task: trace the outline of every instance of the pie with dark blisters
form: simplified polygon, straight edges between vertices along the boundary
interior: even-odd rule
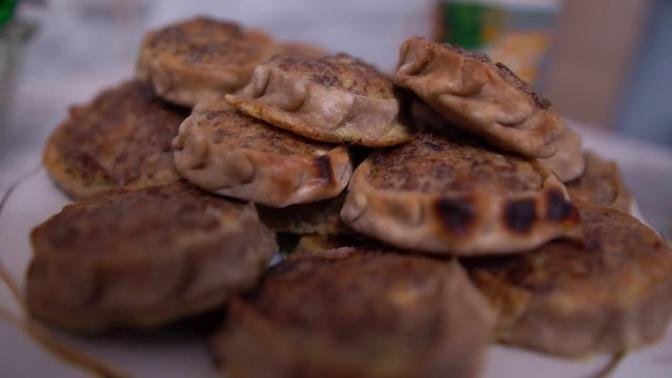
[[[241,113],[225,104],[218,111],[214,105],[197,109],[183,123],[173,144],[177,169],[187,180],[208,191],[236,198],[247,200],[270,207],[283,207],[294,204],[318,201],[338,196],[346,186],[352,173],[352,167],[347,147],[313,141],[271,126],[264,122]]]
[[[400,59],[395,78],[397,84],[413,91],[451,123],[464,129],[481,135],[495,146],[530,157],[549,157],[557,150],[557,141],[564,127],[563,121],[550,109],[550,102],[543,98],[501,63],[493,63],[486,55],[468,52],[458,47],[428,41],[414,36],[401,45]]]
[[[374,153],[357,168],[349,184],[349,190],[341,215],[344,222],[357,231],[400,248],[455,255],[477,255],[522,252],[536,247],[552,239],[562,236],[580,238],[579,217],[567,194],[566,189],[559,179],[535,160],[498,153],[486,149],[476,140],[462,136],[419,133],[406,145]]]
[[[275,54],[277,49],[271,38],[261,31],[246,29],[235,23],[204,17],[198,17],[176,23],[148,33],[142,42],[137,65],[137,77],[151,84],[157,94],[168,101],[185,106],[193,106],[202,102],[208,102],[221,98],[227,93],[232,93],[247,84],[255,67]]]
[[[584,174],[577,179],[567,184],[567,188],[571,198],[593,203],[600,206],[611,207],[624,212],[631,212],[633,204],[633,199],[629,190],[625,185],[617,165],[614,161],[607,160],[590,151],[585,154],[586,167]]]
[[[270,269],[260,285],[250,293],[231,302],[225,328],[213,339],[213,353],[228,377],[477,377],[490,335],[493,316],[485,301],[470,283],[462,268],[452,262],[385,251],[374,251],[358,248],[342,248],[320,254],[291,257]]]
[[[43,163],[52,178],[67,194],[76,199],[88,198],[112,189],[123,187],[138,188],[175,181],[180,178],[174,166],[171,145],[171,141],[177,133],[178,126],[188,114],[185,110],[171,106],[157,99],[147,85],[133,81],[102,91],[87,105],[73,107],[68,117],[51,135],[44,149]]]
[[[584,154],[582,148],[582,139],[580,135],[569,127],[566,127],[563,132],[558,141],[558,147],[555,154],[548,158],[540,159],[540,162],[550,170],[558,175],[561,181],[566,183],[575,179],[581,176],[585,169],[585,163]]]
[[[28,309],[32,317],[68,330],[82,332],[100,331],[112,328],[153,328],[220,306],[233,294],[251,288],[265,269],[276,248],[274,236],[259,220],[254,207],[207,194],[178,181],[164,186],[151,187],[135,191],[122,190],[64,207],[63,210],[35,228],[31,234],[33,257],[26,275],[26,290]]]
[[[497,333],[498,339],[505,343],[558,355],[575,357],[598,353],[620,352],[654,342],[663,336],[672,314],[672,250],[650,229],[631,216],[616,210],[578,202],[585,230],[586,239],[583,245],[565,241],[554,241],[528,254],[487,259],[465,260],[468,269],[476,284],[488,298],[499,314]]]
[[[409,129],[398,121],[399,102],[395,97],[392,81],[373,67],[345,54],[318,57],[302,57],[280,56],[257,67],[250,83],[238,94],[226,96],[227,101],[235,107],[251,116],[262,119],[275,126],[312,139],[328,142],[359,144],[374,147],[392,146],[407,141],[411,135]]]

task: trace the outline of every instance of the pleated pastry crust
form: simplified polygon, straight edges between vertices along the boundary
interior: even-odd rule
[[[582,176],[566,185],[571,198],[588,202],[601,206],[614,208],[624,212],[631,212],[633,204],[633,197],[623,180],[619,169],[615,161],[607,160],[592,152],[585,152],[586,167]]]
[[[428,41],[422,38],[414,37],[409,39],[401,46],[399,62],[394,81],[399,85],[413,91],[442,116],[451,123],[468,131],[481,135],[497,147],[531,157],[549,157],[555,153],[558,139],[564,127],[564,123],[550,108],[550,102],[542,97],[501,63],[493,63],[486,55],[468,52],[458,47]]]
[[[254,206],[209,195],[181,182],[133,191],[122,190],[64,207],[62,211],[36,227],[30,235],[34,253],[26,275],[27,303],[31,316],[70,331],[93,332],[117,328],[156,328],[185,317],[198,314],[221,305],[234,294],[254,286],[277,248],[273,234],[260,222]]]
[[[347,225],[368,236],[401,248],[464,256],[524,252],[557,237],[580,238],[580,217],[570,201],[566,189],[559,179],[534,159],[527,159],[514,155],[502,154],[485,149],[472,139],[455,136],[441,136],[429,133],[418,133],[410,143],[390,150],[377,152],[365,160],[356,170],[352,177],[341,217]]]
[[[241,92],[225,97],[229,103],[246,114],[305,137],[326,142],[358,144],[373,147],[384,147],[403,143],[410,138],[410,130],[398,120],[399,102],[395,96],[392,81],[373,67],[344,53],[314,58],[304,57],[280,56],[256,68],[251,81]]]
[[[270,207],[284,207],[295,204],[319,201],[338,196],[346,186],[353,170],[347,147],[313,141],[271,126],[263,121],[253,118],[222,104],[221,110],[215,110],[217,106],[199,107],[182,124],[178,135],[173,142],[176,169],[190,182],[210,192],[250,201]]]

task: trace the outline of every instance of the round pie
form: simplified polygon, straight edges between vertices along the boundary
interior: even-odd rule
[[[484,148],[477,140],[459,135],[444,136],[430,133],[418,133],[410,143],[393,149],[376,152],[362,163],[353,174],[341,216],[345,223],[361,233],[399,248],[454,255],[476,255],[521,252],[532,249],[556,237],[580,238],[579,217],[559,179],[535,160],[498,153]]]
[[[313,141],[271,126],[260,120],[250,117],[224,104],[218,111],[215,105],[197,108],[183,123],[173,145],[175,152],[175,164],[181,175],[194,184],[208,191],[250,201],[270,207],[284,207],[294,204],[318,201],[338,196],[346,186],[353,171],[347,147]]]
[[[275,54],[276,47],[270,37],[261,31],[245,29],[236,23],[204,17],[198,17],[176,23],[148,33],[142,43],[137,64],[137,78],[151,84],[157,95],[168,101],[185,106],[193,106],[202,102],[209,102],[220,98],[241,88],[248,82],[255,67]]]
[[[75,199],[84,199],[119,187],[138,188],[177,181],[180,177],[174,167],[171,141],[177,133],[178,127],[188,114],[185,110],[168,105],[155,97],[150,87],[137,81],[130,81],[113,88],[105,90],[96,96],[89,104],[72,108],[68,117],[51,135],[44,150],[43,163],[52,178],[60,188]]]
[[[214,338],[213,351],[216,360],[220,361],[227,376],[235,377],[347,377],[476,377],[490,336],[493,316],[485,301],[471,284],[463,270],[456,263],[417,256],[352,248],[341,248],[320,254],[292,257],[271,268],[259,286],[250,293],[231,302],[225,328]]]
[[[442,116],[451,123],[466,130],[483,136],[489,142],[497,147],[531,157],[549,157],[556,152],[558,139],[564,127],[563,121],[550,110],[550,102],[542,97],[501,63],[493,63],[486,55],[469,52],[454,46],[432,42],[414,36],[403,43],[400,52],[400,59],[395,78],[397,84],[413,91]]]
[[[554,241],[528,254],[490,259],[479,259],[465,262],[471,276],[499,314],[497,329],[498,339],[504,343],[559,355],[576,357],[599,353],[611,353],[625,351],[657,340],[664,335],[672,313],[672,250],[656,233],[630,215],[611,209],[578,202],[585,230],[585,242],[581,244],[564,241]]]
[[[152,328],[220,306],[233,294],[253,287],[276,249],[274,235],[260,222],[253,206],[227,200],[207,194],[179,182],[133,191],[121,190],[69,206],[32,230],[31,239],[34,253],[27,272],[26,287],[28,309],[33,317],[68,330],[82,332],[100,331],[112,328]]]
[[[606,160],[591,152],[587,152],[585,155],[586,166],[585,171],[581,177],[567,184],[567,188],[571,198],[593,203],[600,206],[611,207],[624,212],[630,212],[633,205],[633,199],[629,190],[625,185],[620,172],[616,163],[612,161]]]
[[[238,94],[226,96],[226,100],[235,107],[249,115],[308,138],[328,142],[357,144],[374,147],[392,146],[407,141],[411,135],[409,129],[398,121],[399,101],[395,98],[393,82],[373,67],[345,54],[317,57],[306,57],[280,56],[257,67],[250,83]]]

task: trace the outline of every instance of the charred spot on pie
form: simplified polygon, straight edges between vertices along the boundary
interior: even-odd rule
[[[334,182],[333,171],[331,160],[329,155],[324,155],[318,156],[315,160],[315,165],[317,170],[318,176],[330,184]]]
[[[435,204],[435,210],[438,216],[441,220],[445,228],[449,230],[451,233],[461,235],[468,233],[475,219],[474,205],[470,199],[461,199],[439,198]]]
[[[562,221],[566,219],[572,218],[574,215],[578,216],[578,213],[574,206],[564,197],[563,193],[558,190],[550,190],[547,195],[547,219],[554,221]]]
[[[523,199],[519,200],[507,202],[504,214],[504,220],[506,225],[514,232],[523,233],[527,232],[531,229],[536,217],[536,210],[535,201],[532,199]]]

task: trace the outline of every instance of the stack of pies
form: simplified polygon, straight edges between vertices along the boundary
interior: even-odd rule
[[[231,377],[473,377],[479,374],[489,344],[496,341],[565,357],[620,352],[655,341],[663,334],[672,314],[672,254],[666,242],[628,213],[633,202],[615,164],[582,149],[580,136],[566,126],[547,101],[502,64],[456,47],[412,37],[402,44],[397,72],[386,74],[359,59],[295,42],[277,42],[264,33],[219,20],[196,18],[149,32],[140,49],[136,78],[102,92],[88,105],[76,107],[48,140],[43,161],[55,183],[77,201],[35,228],[31,236],[34,253],[27,275],[27,304],[32,317],[72,332],[157,328],[222,307],[227,313],[212,340],[212,352],[221,370]],[[275,253],[282,255],[280,263],[268,266]]]

